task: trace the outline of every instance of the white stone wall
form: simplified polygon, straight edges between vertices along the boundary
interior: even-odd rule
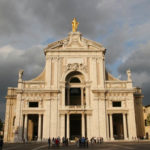
[[[81,33],[77,32],[71,32],[67,38],[63,40],[47,45],[49,46],[45,49],[46,61],[45,69],[40,76],[32,80],[28,81],[22,81],[22,80],[18,83],[16,103],[16,115],[15,128],[19,127],[21,129],[23,128],[23,114],[43,114],[43,123],[42,140],[46,139],[59,136],[62,138],[65,134],[65,114],[74,113],[87,114],[87,135],[89,139],[93,137],[103,137],[105,141],[108,140],[113,140],[113,137],[109,135],[108,115],[119,113],[123,114],[127,114],[127,120],[129,137],[125,139],[132,139],[137,136],[136,134],[136,130],[134,104],[134,91],[132,86],[132,82],[128,75],[128,81],[121,81],[115,78],[108,74],[108,79],[106,79],[105,60],[105,48],[101,45],[93,41],[82,38]],[[65,106],[65,79],[68,74],[73,71],[77,71],[81,73],[84,77],[84,84],[86,95],[86,106],[81,106],[81,108],[74,107],[69,109],[69,106]],[[40,107],[35,109],[30,108],[25,104],[31,100],[40,102]],[[113,100],[122,102],[122,108],[112,108],[112,102]],[[6,113],[5,134],[4,132],[5,137],[7,136],[8,116],[7,111],[8,113],[9,106],[7,105]],[[22,130],[20,130],[17,139],[14,135],[14,141],[22,141]],[[110,126],[112,123],[110,121]],[[112,130],[112,126],[110,127]],[[112,133],[113,131],[109,131]]]

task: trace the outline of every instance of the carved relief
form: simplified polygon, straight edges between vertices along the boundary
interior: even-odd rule
[[[73,70],[71,71],[82,70],[86,72],[87,72],[88,68],[87,70],[87,66],[81,63],[82,64],[76,63],[72,63],[74,64],[68,64],[66,67],[66,71]]]
[[[88,46],[88,45],[85,39],[83,39],[81,33],[77,32],[73,33],[71,33],[69,34],[69,38],[64,40],[63,43],[63,48],[66,48],[64,49],[69,48],[86,48],[87,50]]]

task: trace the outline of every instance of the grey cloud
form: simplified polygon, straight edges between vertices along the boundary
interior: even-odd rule
[[[66,0],[54,0],[56,1],[48,0],[21,0],[23,1],[15,0],[11,1],[7,0],[0,0],[0,21],[1,19],[0,26],[0,30],[1,36],[0,34],[1,41],[3,45],[8,43],[14,46],[24,47],[28,46],[29,47],[33,45],[41,43],[49,38],[60,38],[65,37],[67,33],[71,31],[71,21],[73,17],[77,17],[80,23],[79,30],[86,36],[92,39],[96,39],[98,37],[102,37],[109,34],[110,30],[114,28],[116,24],[118,24],[123,21],[127,21],[130,14],[126,13],[129,12],[130,7],[135,5],[140,2],[135,1],[135,0],[129,3],[123,0],[120,4],[117,0],[106,1],[102,0],[101,1],[95,0],[89,1],[91,0],[81,0],[83,1],[75,0],[70,1]]]
[[[6,96],[6,93],[7,87],[16,87],[17,85],[18,76],[18,72],[20,69],[24,69],[24,79],[27,80],[31,79],[37,76],[44,68],[45,59],[44,58],[43,46],[35,46],[37,47],[33,47],[25,51],[20,52],[19,50],[13,49],[10,53],[9,51],[7,56],[6,54],[6,57],[4,53],[0,53],[0,54],[2,57],[2,59],[0,59],[0,70],[1,68],[0,75],[0,89],[1,95],[0,99],[3,99],[4,101],[4,96]],[[9,50],[9,47],[8,48]]]
[[[144,96],[144,100],[143,102],[145,105],[150,103],[149,97],[150,87],[150,55],[150,50],[149,52],[150,46],[150,40],[148,43],[144,45],[140,45],[138,49],[133,53],[132,54],[118,69],[120,73],[124,76],[124,72],[128,69],[130,68],[132,72],[132,76],[133,80],[135,86],[140,86],[142,89]]]
[[[8,86],[9,87],[17,87],[18,73],[18,72],[20,69],[24,69],[24,77],[23,75],[24,80],[29,80],[37,76],[44,68],[45,59],[44,57],[43,46],[35,46],[25,51],[21,51],[14,49],[10,52],[8,52],[8,55],[4,55],[6,54],[0,52],[1,57],[0,62],[0,103],[0,118],[4,119],[5,109],[5,98]],[[9,49],[9,46],[8,48],[5,49]]]

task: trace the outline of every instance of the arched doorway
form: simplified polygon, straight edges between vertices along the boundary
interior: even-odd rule
[[[85,100],[86,96],[85,91],[85,83],[83,74],[77,71],[74,71],[70,73],[66,76],[65,82],[66,80],[65,91],[65,104],[66,106],[70,106],[75,108],[77,108],[73,106],[77,106],[79,107],[85,105],[86,105]],[[69,117],[66,116],[65,119],[67,123],[67,119],[69,119],[69,138],[72,140],[73,140],[77,137],[81,137],[82,133],[82,124],[85,124],[86,124],[84,119],[84,123],[83,122],[81,109],[79,113],[77,109],[76,112],[77,113],[73,113],[69,115]],[[65,131],[68,128],[65,127]],[[85,131],[85,128],[84,129]],[[65,132],[66,134],[66,131]]]

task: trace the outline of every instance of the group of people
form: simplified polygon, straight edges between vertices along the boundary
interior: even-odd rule
[[[83,147],[88,148],[89,142],[91,143],[92,144],[96,143],[99,144],[103,143],[103,139],[104,138],[100,137],[95,138],[97,137],[93,137],[89,140],[91,141],[87,140],[89,139],[85,137],[80,137],[82,138],[75,138],[75,142],[77,147]],[[49,149],[51,147],[59,147],[60,145],[61,142],[62,144],[62,146],[68,146],[69,141],[68,138],[63,137],[61,140],[60,137],[54,138],[54,136],[51,140],[51,138],[48,138],[48,145]]]
[[[99,144],[103,143],[103,137],[99,137],[95,138],[97,137],[92,137],[90,140],[91,144],[98,143]]]
[[[88,138],[82,137],[78,139],[77,137],[76,141],[75,139],[77,147],[84,147],[88,148],[88,142],[89,144]]]
[[[51,138],[48,138],[48,145],[49,149],[51,146],[54,147],[59,147],[61,142],[61,141],[60,137],[54,138],[54,136],[51,140]],[[63,137],[62,140],[63,147],[64,146],[68,146],[68,138]]]

